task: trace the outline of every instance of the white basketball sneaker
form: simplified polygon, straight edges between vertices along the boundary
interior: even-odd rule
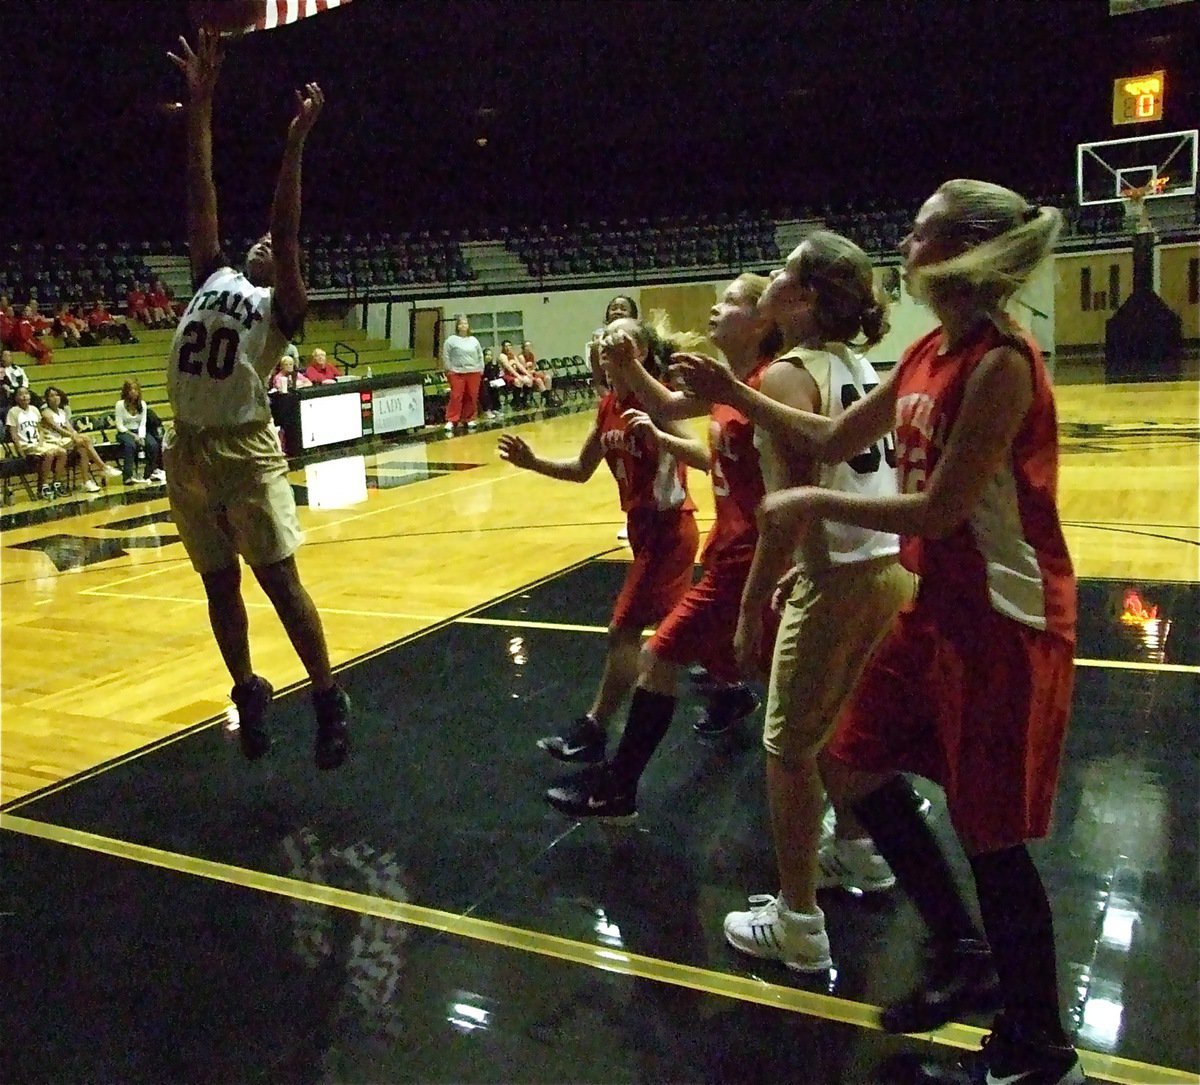
[[[889,890],[895,885],[896,879],[890,867],[876,849],[870,838],[847,840],[833,838],[822,844],[818,853],[818,889],[838,888],[855,889],[865,892],[879,892]]]
[[[829,941],[824,922],[824,913],[819,910],[814,914],[797,913],[783,908],[781,896],[755,895],[750,897],[751,910],[730,912],[724,919],[724,932],[727,942],[737,950],[757,958],[782,961],[789,969],[805,972],[820,972],[832,968]]]

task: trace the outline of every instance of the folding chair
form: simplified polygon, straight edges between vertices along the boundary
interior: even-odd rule
[[[0,463],[0,492],[4,506],[13,503],[14,480],[18,480],[24,487],[30,501],[35,501],[39,498],[36,489],[36,469],[31,468],[29,457],[16,453],[9,440],[5,439],[0,444],[3,451],[3,459]],[[31,471],[34,476],[31,481]]]

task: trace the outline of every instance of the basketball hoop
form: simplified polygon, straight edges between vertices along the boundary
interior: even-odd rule
[[[1146,196],[1161,191],[1162,186],[1155,182],[1140,186],[1123,187],[1120,194],[1125,210],[1125,225],[1132,233],[1155,233],[1145,204]]]

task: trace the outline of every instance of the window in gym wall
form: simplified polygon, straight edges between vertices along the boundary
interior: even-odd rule
[[[1090,311],[1092,307],[1091,267],[1085,266],[1080,270],[1080,307],[1082,311]]]
[[[520,310],[496,313],[496,331],[497,343],[507,339],[512,341],[515,350],[519,352],[524,341],[523,320],[523,314]]]
[[[519,311],[497,312],[474,312],[466,314],[471,326],[472,333],[479,341],[483,349],[498,350],[502,341],[506,339],[511,340],[518,352],[524,340],[523,321],[523,313]]]
[[[495,313],[467,313],[473,335],[477,338],[483,349],[495,349],[498,344],[495,333]]]

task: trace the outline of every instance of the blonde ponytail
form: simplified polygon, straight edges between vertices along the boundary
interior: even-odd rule
[[[1022,196],[1012,190],[988,182],[958,178],[944,183],[935,193],[944,198],[947,210],[943,221],[948,235],[959,235],[969,246],[965,251],[945,261],[909,272],[909,288],[914,297],[924,301],[933,293],[976,292],[987,304],[1001,308],[1022,288],[1040,264],[1051,254],[1062,226],[1062,215],[1055,207],[1030,205]]]

